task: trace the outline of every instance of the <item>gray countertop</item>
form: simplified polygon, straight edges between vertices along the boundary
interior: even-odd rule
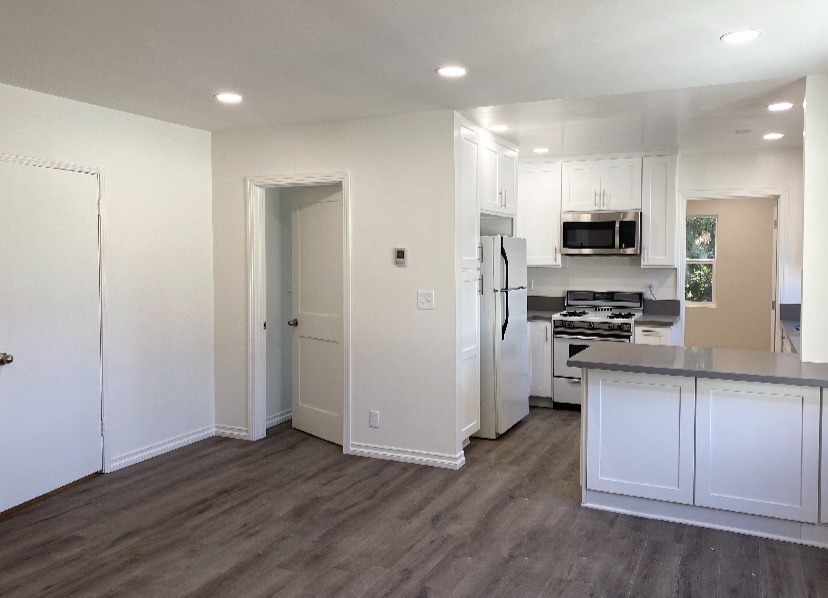
[[[786,336],[790,341],[794,352],[798,354],[801,352],[801,342],[800,331],[796,329],[800,325],[800,321],[786,320],[781,320],[782,327]]]
[[[802,386],[828,386],[828,364],[802,362],[797,355],[777,353],[696,347],[657,346],[626,343],[603,342],[592,345],[566,362],[573,367],[589,368],[638,373],[672,375],[797,385]]]

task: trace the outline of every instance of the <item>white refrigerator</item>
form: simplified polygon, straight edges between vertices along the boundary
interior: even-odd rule
[[[473,436],[494,439],[504,433],[528,414],[530,387],[527,309],[527,271],[525,239],[499,236],[482,236],[483,245],[481,315],[480,361],[481,399],[480,430]]]

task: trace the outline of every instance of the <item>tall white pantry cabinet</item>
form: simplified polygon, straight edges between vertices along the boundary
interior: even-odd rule
[[[456,197],[455,204],[458,265],[458,299],[456,307],[458,318],[457,338],[458,352],[458,398],[461,440],[465,440],[480,429],[480,295],[482,287],[481,272],[482,248],[480,244],[480,213],[497,216],[515,217],[517,212],[517,167],[518,149],[508,142],[494,136],[455,114],[455,177]]]

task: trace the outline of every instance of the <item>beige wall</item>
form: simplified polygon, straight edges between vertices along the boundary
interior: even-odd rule
[[[828,280],[826,262],[828,258],[828,202],[825,197],[828,187],[828,74],[806,77],[806,97],[804,155],[805,184],[804,227],[803,241],[804,247],[803,262],[801,356],[804,361],[828,363],[828,312],[825,308],[828,295]]]
[[[687,216],[717,216],[717,250],[714,271],[714,306],[687,306],[685,316],[685,345],[765,351],[772,350],[772,313],[774,256],[773,245],[773,223],[776,200],[767,198],[750,198],[691,201],[687,202]]]
[[[214,421],[212,211],[210,133],[0,84],[0,153],[102,168],[106,249],[104,267],[106,285],[103,376],[106,412],[107,459],[117,468],[212,433]]]
[[[456,382],[454,113],[444,111],[382,118],[215,133],[213,137],[214,245],[216,304],[216,418],[219,425],[247,428],[247,306],[245,177],[297,173],[350,172],[350,220],[352,263],[351,280],[352,438],[353,442],[454,456],[458,453]],[[435,290],[435,311],[416,310],[417,290]],[[407,268],[394,267],[392,248],[406,247],[410,255]],[[373,429],[368,426],[369,410],[380,410],[380,428]]]

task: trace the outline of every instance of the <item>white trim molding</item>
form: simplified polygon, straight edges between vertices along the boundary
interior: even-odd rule
[[[266,412],[266,332],[263,324],[266,320],[266,268],[265,245],[265,189],[271,188],[341,184],[343,201],[343,326],[344,369],[343,452],[348,455],[351,451],[351,415],[350,411],[351,379],[351,352],[350,337],[351,315],[351,247],[350,212],[350,176],[348,172],[293,174],[249,177],[245,179],[245,190],[247,202],[247,255],[248,285],[248,424],[245,435],[248,440],[257,440],[265,437],[269,424]]]
[[[351,446],[351,454],[358,456],[411,463],[455,470],[459,469],[466,463],[463,450],[454,455],[422,451],[353,442]]]
[[[113,472],[163,454],[211,437],[215,435],[215,426],[208,426],[198,430],[180,435],[172,438],[113,458],[107,472]]]
[[[267,417],[267,429],[272,427],[288,421],[292,420],[292,409],[288,409],[279,413],[277,413]]]
[[[245,440],[249,438],[248,429],[244,427],[221,425],[216,425],[214,428],[214,434],[217,436]]]

